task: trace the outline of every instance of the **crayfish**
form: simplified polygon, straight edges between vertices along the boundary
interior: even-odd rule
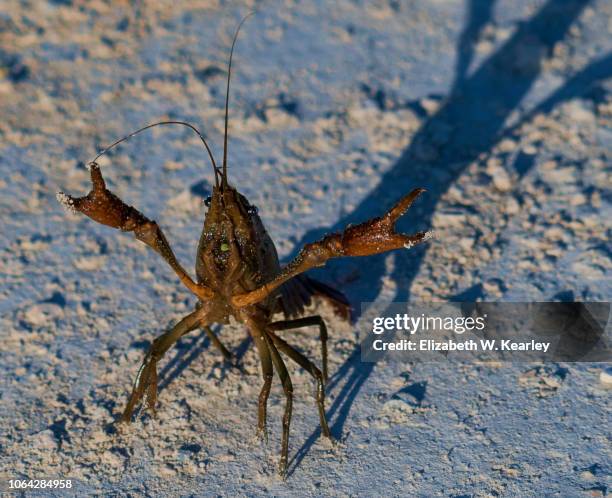
[[[224,142],[222,167],[218,168],[211,150],[203,135],[191,124],[181,121],[162,121],[148,125],[118,140],[98,154],[89,165],[93,189],[84,197],[75,198],[61,192],[57,196],[59,201],[70,210],[84,214],[95,221],[126,232],[133,232],[135,237],[158,253],[169,265],[181,281],[198,299],[195,310],[183,318],[170,330],[157,337],[148,349],[134,383],[132,392],[120,420],[129,423],[135,409],[141,402],[154,413],[157,398],[158,376],[157,371],[160,360],[183,335],[202,328],[227,361],[232,361],[232,355],[211,329],[211,324],[228,324],[230,316],[245,325],[260,356],[263,384],[259,397],[257,433],[266,438],[266,410],[274,372],[279,376],[286,399],[282,428],[282,444],[279,468],[280,475],[286,475],[293,394],[292,382],[282,355],[294,361],[316,380],[316,399],[322,435],[332,439],[325,412],[325,385],[327,378],[327,328],[321,316],[299,317],[313,295],[329,301],[338,313],[350,321],[350,305],[341,293],[322,283],[303,275],[309,269],[322,266],[331,258],[373,255],[401,248],[409,248],[428,239],[430,234],[424,231],[411,235],[397,233],[393,225],[425,189],[417,188],[401,199],[386,214],[355,226],[349,226],[343,232],[330,234],[315,242],[306,244],[292,261],[281,268],[274,244],[266,231],[255,207],[229,183],[227,161],[229,92],[233,51],[244,18],[236,30],[230,50],[225,101]],[[158,224],[108,190],[96,159],[132,136],[155,126],[172,124],[188,127],[200,137],[211,161],[215,182],[211,196],[204,201],[208,208],[197,250],[194,281],[177,260],[163,232]],[[322,353],[321,369],[276,333],[307,326],[318,326]],[[273,316],[280,311],[285,314],[285,320],[274,321]]]

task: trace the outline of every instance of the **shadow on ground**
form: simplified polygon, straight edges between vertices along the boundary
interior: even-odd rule
[[[587,93],[597,91],[599,81],[612,75],[612,55],[607,55],[589,64],[584,70],[570,78],[556,91],[528,113],[512,128],[504,129],[504,122],[519,105],[538,77],[545,59],[550,56],[556,43],[564,39],[570,27],[589,2],[584,0],[564,2],[548,1],[529,19],[521,23],[515,33],[471,74],[467,72],[475,53],[475,43],[484,26],[490,22],[495,2],[470,0],[467,23],[458,41],[456,75],[448,96],[444,97],[438,110],[425,121],[397,162],[383,177],[380,183],[355,210],[330,227],[323,227],[310,231],[296,244],[294,252],[288,259],[293,258],[304,244],[318,239],[330,231],[340,231],[350,223],[357,223],[381,213],[395,200],[414,187],[423,186],[428,190],[411,209],[420,226],[410,228],[410,232],[429,228],[439,200],[460,177],[468,165],[482,154],[486,154],[504,137],[516,132],[522,124],[539,112],[549,112],[560,103],[575,97],[590,97]],[[353,403],[372,372],[375,364],[360,362],[360,348],[357,348],[330,380],[328,392],[338,391],[328,411],[332,432],[337,439],[341,437]],[[395,268],[392,275],[398,289],[393,301],[402,302],[410,300],[410,289],[428,250],[426,244],[409,251],[395,253]],[[349,294],[352,303],[375,301],[381,289],[385,269],[384,256],[370,257],[368,264],[368,287],[360,287],[360,295]],[[298,451],[291,465],[291,472],[298,466],[321,432],[316,430]],[[482,285],[477,284],[458,296],[447,296],[451,300],[459,298],[473,300],[482,296]],[[518,157],[515,166],[519,177],[527,173],[533,164]]]

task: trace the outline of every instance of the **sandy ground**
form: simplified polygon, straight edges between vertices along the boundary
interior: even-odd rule
[[[267,447],[253,438],[260,381],[258,361],[240,326],[224,327],[220,335],[243,360],[245,375],[227,368],[200,332],[184,337],[162,365],[158,418],[144,414],[125,432],[113,429],[148,343],[193,308],[194,300],[160,259],[130,236],[65,212],[54,198],[58,189],[80,195],[90,188],[85,163],[105,144],[140,126],[159,119],[185,119],[203,128],[221,157],[225,66],[232,33],[241,16],[255,7],[259,13],[246,23],[237,46],[231,103],[230,180],[256,205],[285,262],[321,234],[378,215],[412,187],[427,186],[428,192],[399,225],[405,232],[432,227],[438,235],[427,246],[385,256],[334,262],[313,274],[345,292],[353,303],[417,300],[611,300],[610,177],[612,134],[612,3],[602,0],[587,2],[549,0],[321,2],[138,2],[4,0],[0,6],[0,333],[0,479],[73,478],[73,495],[322,496],[607,496],[611,484],[610,393],[600,381],[601,364],[361,364],[355,327],[337,320],[329,308],[318,306],[331,329],[328,413],[337,447],[319,439],[313,384],[304,372],[291,366],[296,395],[290,446],[290,475],[285,483],[275,476],[284,397],[277,382],[270,400],[270,441]],[[212,179],[200,142],[183,129],[159,129],[139,136],[101,162],[109,187],[163,226],[180,260],[191,268]],[[319,361],[315,329],[289,335],[292,342]]]

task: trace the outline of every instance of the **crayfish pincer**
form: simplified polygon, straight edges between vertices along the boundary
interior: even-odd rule
[[[225,129],[222,167],[218,168],[211,150],[202,134],[191,124],[181,121],[162,121],[148,125],[114,142],[89,163],[93,189],[85,196],[76,198],[60,192],[57,199],[70,210],[84,214],[99,223],[128,232],[157,252],[175,272],[180,280],[199,300],[195,310],[153,341],[142,363],[121,420],[129,423],[135,409],[141,402],[154,411],[157,397],[158,364],[168,350],[184,335],[197,329],[203,329],[225,359],[231,361],[232,355],[211,329],[211,324],[227,324],[231,316],[246,326],[261,360],[263,383],[259,397],[257,433],[266,438],[267,403],[274,373],[279,377],[286,397],[279,471],[284,476],[287,470],[289,433],[292,411],[293,386],[283,356],[294,361],[314,378],[317,386],[316,400],[323,437],[331,438],[325,411],[325,385],[327,378],[327,328],[321,316],[300,317],[312,296],[327,300],[342,317],[350,319],[350,305],[341,293],[324,284],[304,275],[307,270],[324,265],[331,258],[373,255],[400,248],[409,248],[428,239],[430,232],[420,232],[410,235],[397,233],[394,228],[398,219],[424,190],[419,188],[406,195],[383,215],[306,245],[292,262],[281,268],[275,247],[264,227],[255,207],[229,183],[227,167],[228,113],[232,57],[241,22],[234,36],[229,59],[225,105]],[[158,224],[108,190],[100,168],[96,162],[99,157],[132,136],[153,127],[162,125],[178,125],[187,127],[199,136],[208,153],[214,176],[213,192],[206,202],[208,207],[197,251],[194,280],[177,260],[169,243]],[[318,326],[322,353],[322,369],[276,333],[306,326]],[[277,311],[285,314],[285,320],[274,322],[272,318]]]

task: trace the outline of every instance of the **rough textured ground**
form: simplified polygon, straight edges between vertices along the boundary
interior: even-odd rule
[[[319,308],[332,329],[328,414],[339,445],[334,448],[319,439],[312,383],[305,373],[292,367],[296,394],[289,479],[284,483],[274,475],[284,397],[275,383],[270,403],[271,440],[268,448],[253,440],[260,376],[255,356],[239,326],[225,327],[220,336],[243,358],[246,376],[227,369],[202,335],[185,336],[163,366],[158,419],[145,415],[123,434],[113,430],[148,342],[192,308],[195,302],[158,257],[131,237],[64,212],[54,198],[58,189],[80,195],[90,188],[84,163],[103,145],[141,125],[164,118],[181,118],[202,126],[220,158],[225,67],[231,36],[240,16],[255,7],[259,13],[245,25],[238,44],[231,104],[230,179],[258,208],[285,261],[309,240],[378,214],[415,185],[430,189],[400,225],[405,230],[435,228],[438,236],[425,247],[371,259],[334,262],[316,276],[343,289],[353,303],[415,299],[510,300],[610,300],[612,289],[610,252],[612,109],[612,4],[604,0],[586,2],[549,0],[321,2],[179,2],[28,1],[6,0],[0,4],[0,374],[0,478],[74,478],[77,493],[150,495],[425,496],[607,496],[611,484],[610,391],[598,380],[602,365],[568,364],[361,364],[354,327],[338,322],[328,308]],[[109,187],[163,226],[181,262],[192,262],[212,177],[202,147],[186,130],[160,129],[136,138],[102,162]],[[291,340],[318,359],[315,330],[292,334]]]

